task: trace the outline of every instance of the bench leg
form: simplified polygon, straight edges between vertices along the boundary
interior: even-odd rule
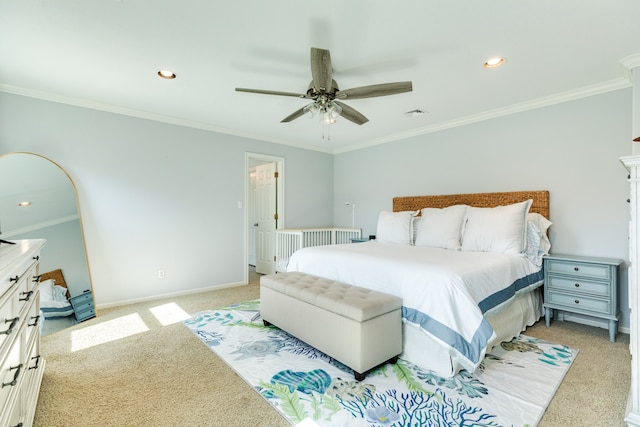
[[[364,380],[368,372],[360,373],[354,370],[353,369],[354,378],[358,381],[360,382]],[[382,366],[388,363],[392,364],[396,364],[399,358],[399,356],[395,356],[378,366]]]
[[[272,323],[268,322],[268,321],[263,319],[263,322],[264,326],[269,327],[267,326],[272,326]]]

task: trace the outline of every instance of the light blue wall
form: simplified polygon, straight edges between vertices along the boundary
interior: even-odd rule
[[[333,217],[333,155],[141,119],[13,95],[0,92],[0,154],[18,151],[34,152],[45,156],[56,162],[68,172],[77,188],[97,306],[107,304],[242,282],[247,268],[244,262],[244,212],[237,204],[244,201],[245,183],[245,152],[252,152],[285,158],[285,207],[287,226],[296,227],[313,224],[331,224]],[[166,279],[157,279],[158,269],[166,269]]]
[[[393,196],[528,190],[550,190],[551,241],[555,252],[618,258],[626,260],[621,272],[620,305],[623,311],[621,326],[629,328],[629,316],[627,292],[629,193],[626,171],[618,159],[631,153],[631,88],[594,96],[382,145],[336,155],[334,165],[335,194],[334,217],[337,225],[351,225],[351,209],[345,206],[345,201],[356,202],[356,225],[363,227],[364,235],[375,234],[377,216],[381,210],[390,210]]]
[[[554,251],[628,259],[628,186],[626,172],[617,159],[631,153],[631,88],[333,156],[297,148],[0,93],[0,154],[16,151],[30,151],[49,157],[68,171],[78,190],[96,299],[100,305],[241,282],[244,274],[243,210],[237,204],[244,199],[244,158],[246,151],[285,158],[285,196],[286,226],[351,225],[351,208],[344,205],[346,201],[356,202],[356,223],[367,234],[374,234],[379,210],[390,209],[393,196],[540,189],[548,189],[551,194],[552,243]],[[629,328],[626,261],[621,273],[620,305],[623,309],[622,328]],[[167,278],[161,281],[155,277],[159,268],[166,268]]]

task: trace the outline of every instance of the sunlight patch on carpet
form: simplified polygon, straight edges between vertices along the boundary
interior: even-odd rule
[[[222,308],[201,312],[184,321],[185,326],[222,359],[293,425],[342,426],[487,426],[536,426],[579,351],[571,348],[522,335],[492,350],[474,374],[463,371],[452,378],[443,378],[428,370],[401,359],[395,365],[387,364],[370,372],[362,382],[355,381],[351,370],[334,359],[275,327],[265,327],[258,318],[259,304],[257,300]]]
[[[71,351],[73,352],[110,342],[150,330],[137,312],[129,315],[120,317],[112,320],[103,322],[80,329],[72,331],[71,336]]]
[[[166,326],[171,324],[178,323],[190,318],[191,316],[186,312],[178,305],[174,302],[151,308],[150,309],[151,312],[162,325],[162,326]]]

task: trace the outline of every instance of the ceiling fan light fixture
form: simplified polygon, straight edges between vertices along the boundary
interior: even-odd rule
[[[312,118],[318,113],[320,109],[318,105],[314,102],[314,103],[309,104],[303,108],[303,111],[306,116],[311,119]]]
[[[493,57],[484,62],[484,68],[495,68],[499,67],[504,64],[506,58],[502,57]]]
[[[333,124],[335,123],[337,118],[342,112],[342,107],[332,101],[327,104],[327,105],[325,109],[325,114],[324,119],[326,123]]]
[[[162,69],[157,72],[157,74],[158,76],[164,79],[170,79],[168,80],[174,79],[178,76],[173,72],[171,70],[163,69]]]
[[[26,207],[31,205],[31,202],[27,201],[25,201],[18,203],[18,206],[21,207]]]

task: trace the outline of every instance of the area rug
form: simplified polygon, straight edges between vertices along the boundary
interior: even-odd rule
[[[396,364],[387,364],[370,372],[362,382],[355,381],[351,370],[337,361],[274,326],[265,327],[259,315],[259,300],[201,312],[183,322],[189,329],[235,371],[292,424],[330,426],[536,426],[578,352],[571,348],[522,335],[492,350],[473,374],[463,371],[452,378],[444,378],[402,359]]]

